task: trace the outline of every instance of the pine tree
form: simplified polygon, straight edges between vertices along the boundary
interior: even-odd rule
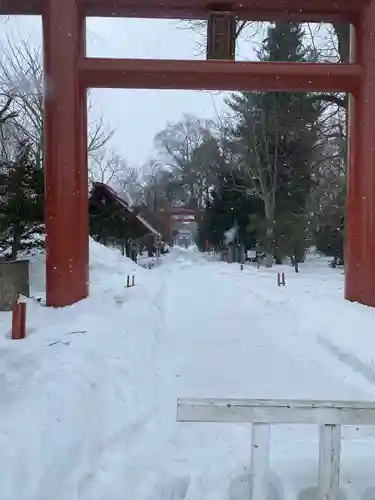
[[[256,230],[249,225],[251,215],[259,215],[262,211],[261,202],[257,198],[237,189],[234,178],[219,174],[218,186],[211,194],[211,198],[207,203],[205,215],[202,221],[202,225],[199,229],[199,239],[202,246],[207,239],[210,245],[217,249],[222,246],[225,232],[233,227],[237,227],[236,242],[248,248],[256,247],[257,239],[257,235]]]
[[[305,214],[306,204],[312,185],[310,163],[317,135],[317,119],[320,113],[319,105],[313,102],[306,93],[288,92],[237,93],[227,103],[235,111],[238,117],[233,136],[235,149],[241,160],[242,167],[247,173],[247,181],[254,189],[264,205],[264,215],[266,222],[265,249],[269,258],[269,265],[274,254],[279,259],[286,254],[300,258],[307,244],[306,231],[308,221]],[[263,43],[260,57],[263,61],[276,62],[306,62],[310,58],[303,46],[304,33],[300,25],[292,22],[276,22],[270,26],[267,36]]]
[[[20,251],[43,247],[43,238],[44,230],[43,226],[44,216],[44,177],[43,170],[36,165],[31,145],[24,142],[19,145],[18,151],[13,161],[3,161],[0,169],[3,173],[1,177],[0,212],[0,247],[7,257],[15,261]]]

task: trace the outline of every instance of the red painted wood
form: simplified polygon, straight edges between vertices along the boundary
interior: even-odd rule
[[[99,16],[110,16],[112,11],[125,16],[142,17],[146,16],[151,17],[196,18],[206,18],[209,11],[214,7],[218,9],[233,10],[241,19],[264,20],[274,20],[281,17],[288,18],[293,18],[306,21],[330,20],[347,20],[357,13],[359,9],[367,0],[360,0],[356,2],[348,0],[263,0],[254,2],[254,0],[217,0],[213,1],[207,0],[83,0],[88,14]]]
[[[16,340],[20,340],[25,338],[26,334],[26,303],[16,303],[13,309],[12,314],[12,339]]]
[[[178,89],[237,90],[259,91],[263,90],[286,91],[290,90],[313,91],[333,91],[352,92],[358,88],[362,72],[362,68],[358,65],[330,64],[240,62],[223,61],[159,60],[135,59],[112,59],[84,58],[79,64],[83,82],[89,87],[124,88]]]
[[[353,301],[357,301],[367,305],[375,307],[375,132],[375,87],[375,35],[374,31],[375,21],[375,0],[373,0],[364,11],[361,24],[357,27],[357,51],[359,63],[363,65],[364,71],[363,80],[360,90],[356,95],[355,103],[351,118],[350,137],[350,153],[348,203],[348,237],[346,261],[346,298]]]
[[[213,5],[218,9],[224,9],[231,8],[241,19],[264,20],[275,20],[279,18],[285,18],[303,21],[348,21],[354,19],[360,9],[367,4],[369,0],[263,0],[255,2],[251,0],[217,0],[213,2],[208,0],[78,0],[82,10],[85,15],[101,17],[113,17],[117,16],[130,17],[169,18],[206,18]],[[0,14],[6,15],[13,14],[27,14],[42,15],[49,0],[0,0]]]
[[[43,0],[0,0],[0,15],[41,15],[43,10]]]
[[[56,307],[72,304],[88,295],[88,195],[86,111],[86,89],[79,83],[76,62],[80,55],[84,55],[84,23],[78,12],[76,0],[47,0],[44,17],[44,37],[46,88],[45,113],[45,165],[46,187],[46,267],[47,305]]]

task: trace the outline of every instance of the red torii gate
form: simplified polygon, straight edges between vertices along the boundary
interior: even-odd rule
[[[353,97],[350,111],[348,221],[348,240],[346,256],[346,298],[375,307],[375,28],[375,0],[18,0],[0,0],[0,15],[43,15],[46,87],[45,104],[45,130],[47,305],[64,307],[88,296],[88,212],[86,88],[91,87],[130,88],[195,89],[299,91],[330,91],[350,93]],[[160,60],[108,59],[87,58],[85,52],[85,20],[87,16],[110,17],[116,16],[146,18],[205,19],[212,11],[232,11],[239,19],[260,20],[284,19],[302,21],[349,22],[355,27],[352,64],[328,64]]]
[[[172,235],[171,233],[172,219],[176,222],[198,222],[198,218],[205,212],[201,209],[192,209],[184,207],[176,207],[174,208],[163,208],[159,210],[158,215],[163,221],[164,227],[164,231],[163,235],[169,241]]]

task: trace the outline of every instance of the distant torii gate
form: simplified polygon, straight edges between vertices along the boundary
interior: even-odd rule
[[[162,209],[159,210],[159,217],[163,220],[164,230],[164,236],[168,241],[172,239],[172,221],[181,223],[185,223],[198,222],[199,217],[203,214],[203,210],[197,209],[191,209],[183,207],[178,208],[174,208]]]
[[[47,304],[51,306],[66,306],[88,296],[88,214],[86,89],[90,87],[123,88],[206,89],[257,91],[326,91],[350,93],[354,97],[350,112],[350,151],[348,212],[348,242],[346,254],[346,298],[375,307],[375,0],[211,0],[98,0],[0,0],[0,15],[27,14],[43,15],[45,71],[46,76],[45,129]],[[282,19],[300,21],[349,22],[355,27],[353,64],[326,64],[214,61],[148,60],[86,58],[85,52],[85,16],[111,17],[116,16],[146,18],[207,19],[214,11],[225,11],[236,15],[237,19],[262,20]]]

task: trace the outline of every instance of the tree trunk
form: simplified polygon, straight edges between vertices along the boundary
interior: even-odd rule
[[[265,215],[267,223],[265,253],[266,253],[265,264],[267,268],[271,268],[273,264],[274,258],[273,244],[274,232],[274,207],[271,207],[270,202],[265,201]]]
[[[275,255],[275,264],[278,265],[282,265],[282,260],[280,256],[279,257],[278,252],[276,252]]]
[[[297,257],[297,253],[295,251],[294,255],[291,256],[291,261],[292,265],[294,268],[296,273],[299,273],[299,261]]]
[[[13,235],[11,251],[11,260],[17,260],[17,259],[21,244],[21,239],[22,231],[20,227],[16,226],[13,229]]]
[[[273,234],[273,229],[271,228],[267,228],[266,241],[266,253],[265,264],[267,268],[272,268],[273,263],[274,259],[272,248]]]
[[[349,63],[350,45],[350,23],[334,23],[333,26],[337,36],[338,40],[338,47],[340,58],[341,63]]]

